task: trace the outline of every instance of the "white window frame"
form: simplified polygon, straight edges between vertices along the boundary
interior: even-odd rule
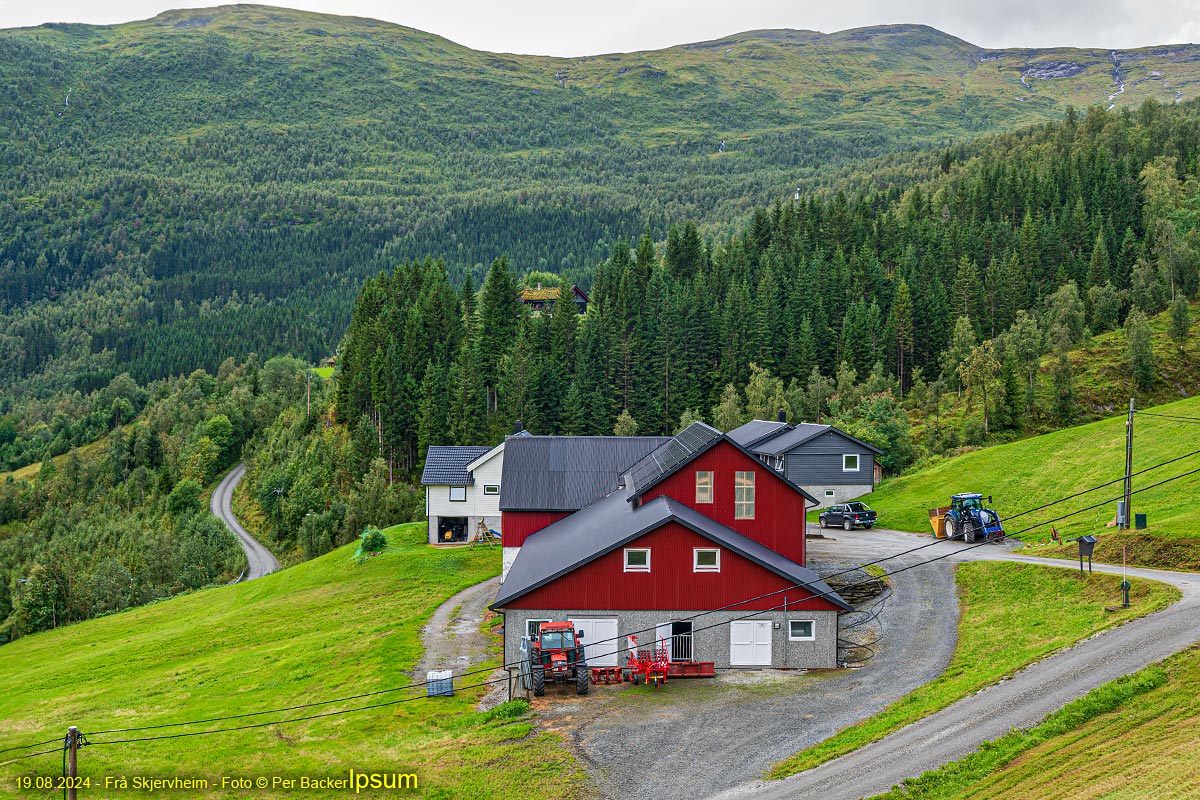
[[[836,494],[835,490],[830,489],[826,489],[824,492],[824,498],[835,498]]]
[[[861,454],[854,454],[842,454],[842,458],[843,462],[842,469],[843,472],[861,472]],[[847,459],[853,458],[855,466],[851,468],[847,466]]]
[[[624,572],[642,572],[649,573],[651,570],[651,552],[650,548],[625,548],[623,560]],[[629,554],[632,552],[640,552],[645,554],[646,562],[644,565],[631,565],[629,561]]]
[[[815,641],[816,637],[815,620],[809,619],[788,619],[788,635],[789,641]],[[806,636],[794,636],[792,627],[793,623],[807,623],[810,627],[810,635]]]
[[[720,548],[714,548],[704,547],[702,548],[693,548],[693,571],[698,573],[705,572],[721,572],[721,552]],[[701,565],[699,562],[699,554],[703,552],[715,554],[715,564],[711,565]]]
[[[525,624],[526,624],[525,636],[529,638],[536,638],[536,632],[531,631],[531,625],[536,622],[539,626],[543,623],[551,622],[553,620],[547,619],[542,619],[527,619]]]
[[[449,486],[449,502],[466,502],[467,499],[466,486]],[[456,491],[461,493],[461,497],[455,497]]]
[[[755,518],[755,488],[756,480],[754,471],[735,471],[734,520],[751,520]],[[749,481],[747,485],[740,485],[740,481],[746,480],[745,476],[749,476]],[[746,493],[748,489],[748,500]],[[748,513],[745,511],[748,506]]]
[[[712,504],[714,501],[714,481],[715,475],[713,471],[696,471],[695,475],[696,479],[696,504]],[[708,484],[702,487],[701,476],[705,476]],[[702,489],[706,490],[706,495],[702,495]],[[706,496],[706,500],[701,498]]]
[[[500,493],[500,486],[497,484],[485,484],[483,487],[483,494],[489,496],[498,496]]]

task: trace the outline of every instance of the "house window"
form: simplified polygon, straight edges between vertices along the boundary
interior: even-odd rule
[[[650,572],[650,549],[625,548],[624,553],[624,572]]]
[[[860,468],[859,464],[860,458],[858,454],[843,454],[843,472],[858,472]]]
[[[737,471],[735,475],[735,519],[754,519],[755,485],[755,473],[751,471]]]
[[[526,622],[526,636],[529,638],[537,638],[539,634],[541,624],[552,621],[548,619],[528,619]]]
[[[696,471],[696,504],[709,504],[713,503],[713,485],[714,473],[711,471]]]
[[[716,548],[694,548],[694,572],[720,572],[720,550]]]
[[[466,502],[466,487],[455,487],[453,486],[449,488],[449,500],[453,502]]]
[[[825,498],[831,499],[835,497],[835,490],[828,489],[824,491]]]
[[[811,620],[789,620],[789,640],[794,641],[811,641],[815,640],[814,622]]]
[[[483,488],[483,495],[500,495],[500,485],[489,485],[485,484]]]
[[[776,471],[783,472],[785,468],[785,458],[782,456],[778,456],[776,460],[775,467]]]

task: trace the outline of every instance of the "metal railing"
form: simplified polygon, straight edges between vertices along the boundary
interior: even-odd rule
[[[670,636],[670,657],[672,661],[689,661],[694,660],[693,647],[693,635],[689,633],[687,634],[679,634]]]

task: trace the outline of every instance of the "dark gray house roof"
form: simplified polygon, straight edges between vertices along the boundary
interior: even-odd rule
[[[667,437],[520,436],[507,439],[505,447],[500,511],[575,511],[603,498],[617,488],[622,474],[650,452],[670,441]]]
[[[846,610],[852,610],[815,572],[667,497],[659,497],[634,509],[626,500],[626,491],[613,493],[581,511],[548,526],[527,539],[512,566],[492,607],[501,609],[508,603],[578,568],[671,521],[676,522],[777,574]]]
[[[630,479],[628,488],[636,495],[641,493],[696,457],[722,439],[722,432],[702,422],[695,422],[653,450],[630,468]]]
[[[438,485],[465,486],[473,484],[473,479],[466,469],[466,465],[494,449],[486,446],[429,446],[421,481],[421,485]]]
[[[759,420],[755,419],[748,422],[730,431],[726,435],[733,441],[750,450],[755,443],[789,427],[786,422]]]
[[[733,434],[753,426],[771,425],[777,427],[752,440],[746,447],[756,454],[775,456],[792,450],[829,430],[860,445],[878,455],[883,454],[879,449],[830,425],[824,424],[801,423],[796,425],[766,422],[761,420],[754,420],[729,433],[732,439]],[[761,427],[752,430],[767,430]]]

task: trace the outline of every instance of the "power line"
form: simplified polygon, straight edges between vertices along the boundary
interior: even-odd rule
[[[150,730],[223,721],[301,709],[426,686],[427,681],[345,697],[288,707],[206,719],[120,729],[112,729],[95,732],[92,735]],[[364,706],[291,719],[266,722],[209,731],[187,732],[176,734],[99,742],[95,744],[114,744],[193,736],[221,732],[243,730],[327,717],[388,706],[423,698],[424,694],[418,696]],[[785,592],[803,588],[809,591],[811,596],[799,602],[821,599],[838,593],[831,588],[822,592],[811,592],[812,582],[803,582],[752,598],[741,600],[718,609],[698,613],[687,619],[694,620],[702,616],[727,610]],[[883,576],[876,576],[843,586],[842,590],[875,582],[881,577],[888,577],[956,555],[991,543],[988,539],[984,541],[890,571],[885,571]],[[1034,529],[1100,507],[1121,497],[1104,500],[1087,507],[1029,526],[1009,535],[1019,535]],[[826,576],[831,577],[902,556],[949,540],[936,539],[932,542]],[[786,609],[787,602],[770,608],[753,610],[744,617],[723,621],[696,629],[702,631],[750,618],[767,611]],[[1136,494],[1200,472],[1200,468],[1162,480],[1131,493]],[[463,673],[456,677],[462,677],[514,666],[519,666],[521,662],[513,662]],[[506,677],[460,687],[464,689],[494,684],[509,679]],[[1141,471],[1146,472],[1197,453],[1190,453]],[[1081,492],[1022,514],[1057,504],[1088,492]],[[20,756],[16,760],[56,752],[58,749]],[[5,749],[8,751],[38,746],[38,743]],[[616,641],[623,637],[617,636],[591,644],[597,644]],[[626,637],[655,629],[649,628],[626,635]],[[616,649],[617,654],[631,648],[626,646]],[[59,740],[54,739],[39,744],[48,744]],[[1092,488],[1103,488],[1112,482]]]
[[[1135,414],[1152,417],[1195,423],[1200,423],[1200,418],[1174,415],[1155,413],[1135,410]]]
[[[0,749],[0,753],[2,753],[25,749],[57,743],[62,741],[62,737],[56,737],[56,738],[36,743],[33,743]]]

